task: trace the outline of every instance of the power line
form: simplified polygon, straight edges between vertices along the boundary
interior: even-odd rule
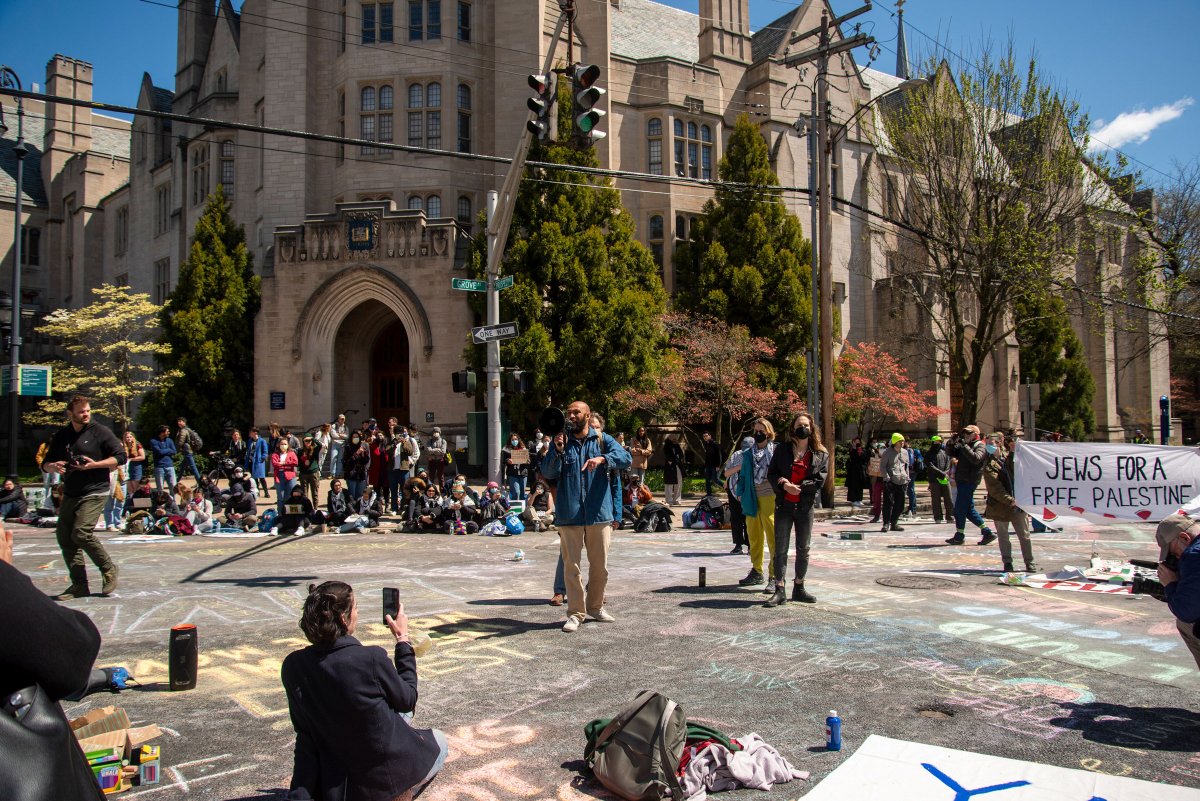
[[[207,129],[222,128],[318,141],[339,145],[394,150],[415,155],[446,157],[500,164],[512,163],[510,158],[441,150],[284,129],[245,123],[238,123],[48,95],[4,87],[0,87],[0,95],[90,108],[96,110],[145,116],[199,125]],[[809,187],[782,185],[769,187],[724,181],[546,162],[526,161],[527,165],[539,169],[660,184],[691,186],[713,190],[724,189],[750,194],[752,202],[775,203],[785,194],[809,196]],[[894,235],[920,246],[937,236],[850,200],[835,196],[831,200],[858,213],[857,220],[870,227],[870,219],[878,219],[900,230],[915,234],[916,238],[891,230]],[[1200,317],[1155,308],[1098,293],[1092,293],[1072,284],[1058,284],[1063,288],[1091,294],[1105,302],[1120,304],[1159,315],[1198,322]],[[585,182],[562,181],[526,174],[522,180],[539,183],[577,186],[583,188],[612,188],[619,192],[678,195],[673,192],[603,186]],[[386,164],[376,160],[341,156],[344,161],[411,169],[414,165]],[[456,174],[464,174],[461,169],[418,164],[417,169]],[[290,150],[234,142],[239,147],[285,153],[295,153]],[[104,126],[93,122],[92,126],[132,133],[126,126]],[[305,155],[327,158],[340,158],[337,154],[310,153]],[[491,173],[472,172],[472,177],[495,178]],[[710,194],[689,196],[709,198]],[[33,113],[33,117],[49,118]]]

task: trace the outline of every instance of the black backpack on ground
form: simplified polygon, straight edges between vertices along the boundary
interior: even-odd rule
[[[644,506],[634,526],[634,530],[639,533],[656,532],[666,532],[671,530],[673,514],[672,510],[664,504],[657,502],[651,502]]]

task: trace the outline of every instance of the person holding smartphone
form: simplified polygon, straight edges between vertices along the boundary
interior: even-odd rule
[[[311,645],[288,655],[282,664],[281,675],[296,736],[293,774],[288,798],[353,798],[365,801],[392,801],[411,789],[413,798],[418,797],[441,770],[449,750],[445,734],[438,730],[413,728],[412,721],[418,698],[416,660],[402,604],[397,604],[396,615],[383,618],[395,641],[392,661],[380,646],[365,646],[354,637],[360,612],[353,587],[341,581],[329,581],[310,586],[300,625]]]

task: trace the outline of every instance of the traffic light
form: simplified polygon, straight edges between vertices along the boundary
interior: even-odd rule
[[[452,384],[454,392],[469,395],[474,395],[477,387],[476,374],[474,371],[463,370],[452,373]]]
[[[596,85],[601,73],[600,66],[594,65],[573,64],[570,69],[570,73],[572,84],[574,132],[580,143],[586,146],[593,145],[605,137],[606,133],[597,129],[605,112],[595,107],[606,92]]]
[[[529,372],[518,369],[513,370],[502,373],[502,385],[505,392],[511,394],[527,394],[533,391],[533,375]]]
[[[551,132],[552,111],[555,97],[554,79],[552,74],[532,74],[528,76],[528,84],[536,92],[535,96],[528,99],[527,106],[536,116],[527,122],[527,129],[541,141],[550,140]]]

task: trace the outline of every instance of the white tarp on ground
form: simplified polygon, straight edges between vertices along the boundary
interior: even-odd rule
[[[871,735],[854,754],[804,796],[804,801],[864,801],[880,799],[891,801],[964,801],[971,799],[996,801],[1198,801],[1200,791],[1139,780],[980,754]]]
[[[1078,515],[1094,522],[1106,523],[1116,521],[1156,522],[1175,512],[1200,494],[1200,450],[1190,447],[1097,443],[1048,443],[1023,441],[1018,444],[1015,455],[1015,494],[1018,504],[1037,519],[1050,522],[1060,515]]]

